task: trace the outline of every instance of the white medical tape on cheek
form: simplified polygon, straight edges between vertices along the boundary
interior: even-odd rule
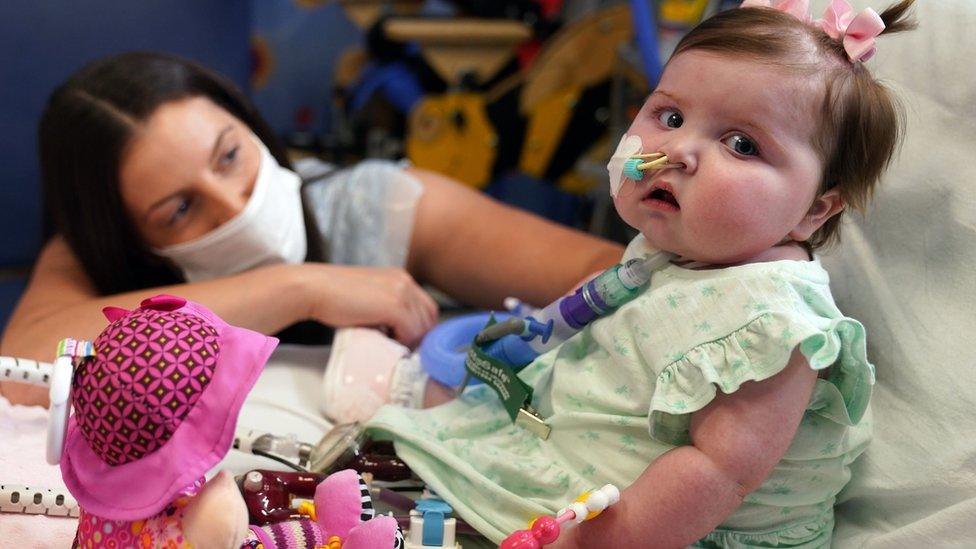
[[[624,164],[632,155],[639,154],[643,147],[642,141],[639,135],[624,134],[621,139],[607,166],[609,174],[610,190],[611,197],[616,197],[623,182],[623,172]]]

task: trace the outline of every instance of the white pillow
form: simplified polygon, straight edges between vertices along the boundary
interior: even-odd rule
[[[855,465],[853,479],[839,501],[835,542],[839,547],[972,547],[976,538],[976,72],[972,69],[976,55],[976,2],[969,0],[919,0],[915,8],[919,30],[878,39],[878,55],[867,64],[874,74],[891,84],[906,107],[908,125],[903,149],[884,179],[866,216],[850,215],[843,227],[843,244],[824,258],[840,308],[867,325],[869,357],[877,368],[877,384],[873,398],[875,440]],[[855,1],[856,10],[869,5],[880,11],[887,3]],[[827,2],[813,2],[817,18]]]

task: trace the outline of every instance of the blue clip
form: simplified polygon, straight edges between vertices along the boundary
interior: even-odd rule
[[[551,318],[545,323],[540,322],[531,316],[525,317],[526,325],[526,331],[530,333],[521,337],[525,341],[529,341],[533,339],[537,336],[541,338],[541,343],[546,344],[552,333],[554,328],[554,322]]]
[[[442,500],[436,499],[422,499],[416,503],[415,509],[423,515],[423,523],[422,544],[425,546],[442,547],[444,540],[444,520],[452,511],[452,507]]]

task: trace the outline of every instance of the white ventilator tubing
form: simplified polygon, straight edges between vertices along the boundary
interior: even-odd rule
[[[68,517],[79,517],[80,508],[76,500],[64,489],[53,489],[10,484],[0,484],[0,512],[7,513],[40,514],[51,516]]]

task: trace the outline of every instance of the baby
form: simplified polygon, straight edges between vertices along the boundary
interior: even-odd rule
[[[672,264],[654,274],[648,289],[611,315],[594,322],[557,348],[539,357],[518,375],[535,390],[532,404],[552,430],[546,440],[511,422],[494,391],[484,386],[468,389],[460,399],[425,411],[386,406],[369,423],[375,433],[394,439],[398,454],[472,525],[497,542],[536,516],[555,512],[584,490],[609,483],[624,487],[619,504],[558,538],[558,547],[829,547],[835,498],[850,478],[850,465],[870,440],[870,398],[875,369],[867,360],[863,325],[840,312],[832,300],[827,275],[812,251],[837,239],[842,211],[864,206],[899,141],[899,113],[888,91],[872,77],[864,64],[874,53],[874,37],[911,28],[908,12],[914,0],[903,0],[879,14],[869,9],[855,14],[843,0],[833,0],[822,20],[811,20],[804,0],[747,0],[742,7],[705,20],[679,43],[658,84],[631,125],[616,157],[655,152],[668,156],[666,167],[633,179],[621,177],[618,161],[610,182],[619,216],[641,233],[628,247],[624,260],[664,249],[696,264]]]

